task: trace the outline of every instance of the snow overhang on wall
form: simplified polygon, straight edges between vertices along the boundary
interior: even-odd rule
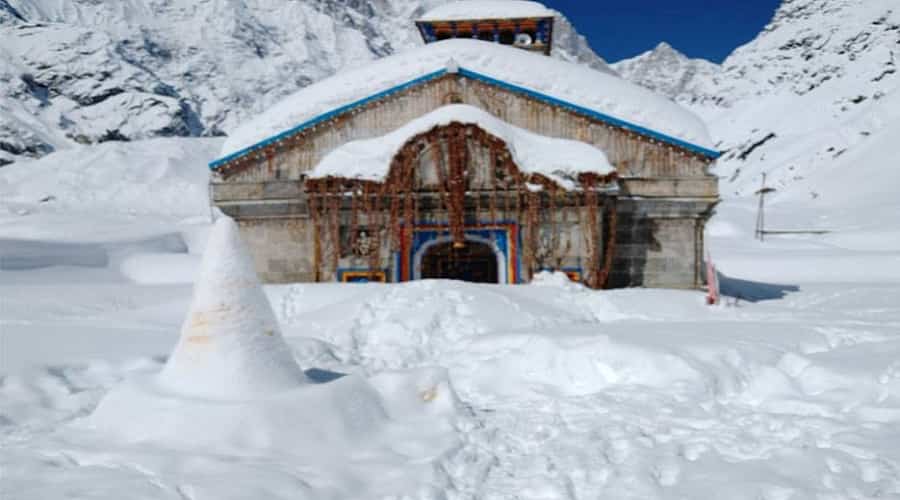
[[[587,143],[543,136],[509,124],[474,106],[456,104],[446,106],[422,116],[383,136],[368,139],[349,142],[328,153],[309,174],[310,178],[338,177],[377,181],[382,181],[387,177],[394,157],[409,140],[436,127],[457,123],[474,125],[505,142],[513,160],[523,173],[544,175],[566,189],[575,188],[573,180],[580,173],[596,173],[602,176],[607,176],[615,171],[603,151]]]
[[[300,90],[229,134],[219,159],[209,163],[214,169],[240,157],[250,154],[294,134],[373,101],[427,82],[453,72],[535,98],[710,158],[718,157],[706,127],[700,118],[668,99],[617,77],[586,67],[502,45],[466,39],[452,39],[435,43],[375,61],[360,68],[343,72]]]

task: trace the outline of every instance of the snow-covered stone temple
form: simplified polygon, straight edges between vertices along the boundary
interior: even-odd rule
[[[542,270],[561,271],[593,288],[644,287],[696,288],[702,284],[703,230],[718,200],[717,179],[708,170],[718,155],[701,120],[671,101],[608,73],[551,57],[554,12],[534,2],[472,0],[441,6],[417,22],[424,46],[345,71],[301,90],[237,129],[226,141],[220,158],[212,161],[211,197],[214,205],[235,219],[254,256],[259,275],[267,282],[318,281],[365,281],[398,282],[434,277],[492,283],[525,283]]]

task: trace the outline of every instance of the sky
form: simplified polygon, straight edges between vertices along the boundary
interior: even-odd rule
[[[563,13],[589,41],[595,52],[610,63],[637,55],[654,47],[662,40],[690,57],[699,57],[719,63],[737,47],[753,39],[770,20],[781,0],[628,0],[613,2],[602,0],[540,0],[547,6]]]

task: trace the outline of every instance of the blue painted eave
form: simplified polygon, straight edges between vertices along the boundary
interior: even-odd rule
[[[621,119],[544,94],[472,71],[460,67],[459,74],[470,78],[526,95],[540,101],[561,107],[569,110],[624,129],[632,131],[713,159],[718,158],[723,153],[693,144],[688,142]]]
[[[337,108],[317,116],[296,126],[242,149],[209,163],[209,167],[214,170],[229,162],[259,150],[309,128],[329,120],[344,113],[378,100],[440,77],[447,73],[447,69],[442,69],[423,76]]]
[[[684,149],[711,159],[717,159],[722,153],[718,151],[702,147],[630,122],[529,89],[459,67],[459,75],[528,96],[534,99],[572,111],[595,119]],[[225,164],[259,150],[309,128],[327,121],[351,110],[446,75],[449,71],[441,69],[324,113],[280,133],[209,163],[209,168],[214,170]]]

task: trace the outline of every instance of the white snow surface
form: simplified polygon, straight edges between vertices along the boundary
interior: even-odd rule
[[[703,122],[691,112],[666,98],[615,76],[586,67],[507,46],[475,40],[451,39],[430,44],[378,60],[355,69],[349,69],[300,90],[234,130],[223,144],[221,158],[240,151],[324,113],[447,67],[453,61],[463,68],[619,118],[703,147],[711,147],[711,140]]]
[[[540,3],[531,1],[513,0],[463,0],[439,6],[429,11],[419,18],[424,21],[449,20],[505,19],[510,18],[553,17],[556,13]]]
[[[433,280],[395,285],[298,284],[263,287],[294,361],[305,368],[307,383],[285,391],[241,399],[187,396],[157,382],[192,303],[191,266],[172,266],[170,259],[197,259],[210,237],[208,211],[184,196],[180,176],[165,175],[135,203],[149,208],[156,197],[172,201],[156,214],[121,211],[63,191],[79,187],[58,180],[72,173],[61,163],[42,172],[58,199],[71,200],[64,210],[32,198],[0,201],[0,497],[24,500],[66,497],[159,499],[250,498],[577,499],[603,497],[633,499],[721,498],[743,500],[766,498],[874,499],[900,496],[900,266],[898,205],[889,171],[893,134],[874,135],[852,158],[873,171],[849,184],[826,170],[810,180],[835,191],[814,205],[804,201],[802,189],[783,193],[798,200],[772,205],[769,217],[785,224],[826,214],[842,222],[834,234],[753,240],[753,200],[726,199],[711,222],[707,240],[728,296],[720,307],[705,307],[701,292],[636,289],[594,292],[554,275],[540,275],[533,286],[493,286]],[[104,145],[79,149],[102,181],[90,185],[100,200],[130,181],[118,175],[123,165],[117,155],[95,155]],[[154,141],[157,158],[172,158],[171,173],[195,163],[193,149],[174,141]],[[11,193],[33,181],[3,169],[0,176]],[[67,152],[46,157],[82,163]],[[148,145],[137,142],[115,146],[140,151]],[[206,176],[195,180],[200,194]]]
[[[456,104],[446,106],[424,115],[381,137],[349,142],[329,152],[311,172],[310,177],[324,177],[333,176],[371,180],[382,180],[388,175],[392,160],[408,140],[437,126],[447,125],[451,123],[474,124],[505,142],[515,162],[523,172],[542,174],[566,187],[572,187],[572,177],[583,172],[593,172],[604,175],[614,172],[604,152],[586,143],[542,136],[509,124],[478,108],[468,105]]]
[[[276,393],[295,388],[305,382],[305,377],[285,344],[273,312],[263,292],[254,268],[254,262],[241,240],[237,224],[229,217],[220,217],[213,226],[201,265],[189,311],[182,327],[180,340],[159,377],[159,383],[170,391],[197,397],[225,399],[240,399]]]

